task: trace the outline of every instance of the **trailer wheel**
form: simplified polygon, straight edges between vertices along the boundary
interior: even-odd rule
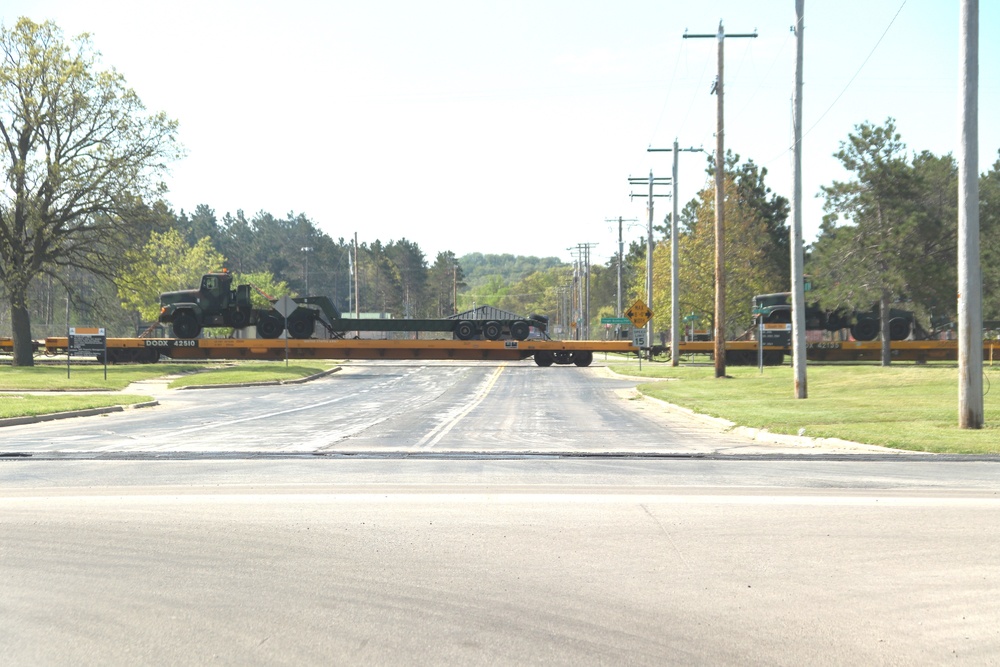
[[[315,329],[314,321],[309,317],[296,317],[290,319],[288,323],[289,334],[292,338],[301,339],[307,339],[311,337]]]
[[[579,367],[587,367],[593,362],[593,351],[578,351],[573,354],[573,363]]]
[[[192,339],[197,338],[201,331],[201,327],[193,313],[186,310],[176,314],[173,321],[173,331],[176,337],[183,339]]]
[[[539,351],[533,355],[536,365],[540,367],[550,367],[554,362],[554,355],[548,351]]]
[[[257,323],[257,332],[260,337],[266,339],[274,339],[279,337],[284,329],[283,324],[279,318],[267,315],[259,319]]]
[[[497,340],[500,338],[502,331],[502,327],[500,323],[496,321],[487,321],[483,328],[484,337],[490,340]]]
[[[901,318],[892,318],[889,324],[890,340],[897,341],[906,339],[910,336],[911,330],[911,324],[907,319]]]
[[[521,341],[525,340],[529,337],[530,329],[528,323],[522,320],[519,320],[512,323],[510,327],[511,335],[514,339]]]
[[[859,319],[857,323],[850,328],[851,336],[858,341],[871,341],[877,338],[879,330],[879,324],[878,320],[865,318],[866,319]]]
[[[461,340],[468,340],[472,339],[476,331],[475,325],[469,321],[460,321],[455,328],[455,336]]]

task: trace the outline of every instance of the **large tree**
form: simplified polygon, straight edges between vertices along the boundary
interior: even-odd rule
[[[950,158],[943,162],[924,155],[920,174],[911,165],[893,119],[889,118],[881,127],[866,123],[857,126],[835,155],[854,179],[823,187],[828,215],[812,253],[810,267],[818,287],[817,295],[826,307],[844,307],[865,311],[877,304],[880,315],[883,365],[891,364],[890,333],[891,304],[908,297],[910,277],[914,275],[914,258],[911,252],[920,242],[922,229],[941,228],[943,214],[932,212],[922,201],[921,179],[943,192],[947,189]],[[950,208],[946,202],[936,207],[945,212]],[[836,226],[837,219],[846,220],[846,225]],[[928,268],[916,268],[926,273]]]
[[[150,114],[119,72],[99,68],[99,56],[86,33],[67,42],[61,30],[52,22],[38,24],[22,17],[12,29],[0,28],[0,146],[2,153],[3,189],[0,199],[0,278],[9,297],[14,348],[13,365],[33,365],[28,293],[32,280],[45,274],[65,283],[69,267],[111,278],[127,249],[143,242],[137,228],[145,216],[144,202],[156,199],[166,190],[159,179],[167,163],[181,152],[175,141],[177,124],[162,113]]]

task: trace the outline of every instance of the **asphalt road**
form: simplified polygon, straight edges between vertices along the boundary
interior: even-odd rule
[[[157,407],[90,417],[3,428],[2,452],[30,454],[34,456],[126,452],[130,453],[337,454],[487,454],[573,453],[718,454],[816,454],[877,452],[898,457],[899,451],[844,445],[818,445],[807,439],[786,438],[780,446],[721,430],[720,426],[667,410],[655,401],[637,399],[634,380],[613,376],[602,365],[584,369],[573,366],[542,369],[529,361],[504,363],[406,362],[352,363],[330,377],[299,385],[166,392],[164,382],[142,383],[129,389],[133,393],[152,393],[161,404]]]
[[[1000,660],[1000,462],[755,441],[630,398],[633,383],[594,369],[541,369],[519,364],[385,364],[360,365],[315,384],[277,388],[160,392],[160,407],[1,430],[0,467],[0,652],[6,664],[643,664],[994,664]]]

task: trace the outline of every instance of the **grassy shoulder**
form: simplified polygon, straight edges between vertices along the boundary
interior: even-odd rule
[[[643,363],[641,372],[636,364],[611,365],[612,370],[621,374],[670,380],[639,385],[644,394],[742,425],[778,433],[835,438],[901,449],[941,453],[1000,454],[1000,366],[986,367],[984,379],[986,426],[983,430],[958,429],[958,369],[954,366],[898,364],[885,368],[873,365],[834,365],[807,367],[808,399],[794,399],[793,372],[789,366],[766,367],[762,375],[756,367],[727,367],[728,378],[715,379],[713,366],[673,367],[666,364]]]
[[[327,361],[308,361],[296,360],[287,366],[284,361],[278,362],[242,362],[207,369],[201,372],[185,375],[170,382],[170,388],[270,382],[283,382],[303,379],[334,368],[337,364]]]
[[[106,379],[104,366],[71,366],[68,378],[66,366],[44,365],[21,367],[0,366],[0,418],[31,416],[139,403],[153,400],[148,396],[122,392],[132,383],[161,377],[179,375],[168,385],[172,388],[197,385],[206,386],[302,379],[332,368],[336,364],[325,361],[297,361],[287,367],[283,361],[230,363],[125,365],[108,367]],[[41,394],[17,392],[46,392]]]

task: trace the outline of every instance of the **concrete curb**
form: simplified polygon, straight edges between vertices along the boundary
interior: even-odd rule
[[[198,385],[193,385],[175,388],[173,391],[195,390],[202,389],[218,389],[248,387],[275,386],[303,384],[332,374],[341,370],[341,366],[335,367],[303,378],[288,380],[280,380],[256,382]]]
[[[134,409],[153,407],[160,404],[157,400],[125,405],[117,405],[104,407],[27,416],[0,419],[0,427],[23,425],[79,417],[94,416]]]

